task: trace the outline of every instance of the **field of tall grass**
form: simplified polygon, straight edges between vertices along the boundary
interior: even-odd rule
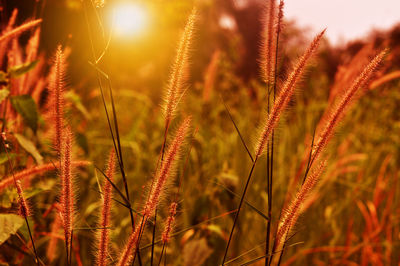
[[[227,4],[211,1],[149,1],[148,6],[153,13],[155,33],[145,33],[141,41],[125,41],[107,26],[107,8],[117,1],[34,1],[26,0],[26,4],[1,4],[0,69],[0,265],[319,265],[400,265],[400,26],[384,31],[374,32],[364,39],[333,48],[325,36],[324,25],[317,25],[320,31],[313,36],[285,18],[285,1],[269,0],[256,8],[258,15],[253,17],[234,12],[238,25],[216,23]]]

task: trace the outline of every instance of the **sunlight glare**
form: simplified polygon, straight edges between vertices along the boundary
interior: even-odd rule
[[[113,17],[113,25],[114,31],[117,36],[124,37],[131,37],[136,36],[142,33],[146,28],[148,24],[148,15],[147,11],[144,7],[137,4],[129,3],[122,3],[114,8]]]

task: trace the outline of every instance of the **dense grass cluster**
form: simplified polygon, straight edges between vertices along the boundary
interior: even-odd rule
[[[189,265],[302,265],[321,264],[344,265],[398,265],[400,256],[400,164],[399,67],[400,37],[385,35],[343,50],[330,48],[325,39],[323,29],[308,45],[290,46],[295,29],[284,24],[284,1],[269,0],[265,6],[260,51],[258,78],[246,81],[235,71],[236,53],[219,49],[214,51],[200,80],[190,79],[191,61],[196,60],[196,33],[204,24],[202,4],[191,10],[177,45],[177,50],[161,97],[154,96],[161,90],[148,91],[112,86],[121,77],[108,74],[109,39],[105,34],[97,37],[95,28],[102,28],[104,1],[82,1],[82,11],[88,31],[86,36],[90,45],[90,85],[69,84],[68,77],[74,66],[68,58],[75,51],[66,45],[55,46],[50,59],[40,49],[41,19],[33,19],[17,25],[18,9],[12,13],[0,36],[0,114],[2,127],[0,153],[0,261],[12,265]],[[339,67],[331,62],[333,56],[343,59]],[[335,70],[333,75],[328,73],[329,66]],[[101,44],[93,43],[99,38]]]

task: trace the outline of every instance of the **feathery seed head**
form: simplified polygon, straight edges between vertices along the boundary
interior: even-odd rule
[[[115,171],[116,158],[115,151],[112,149],[109,154],[109,157],[106,172],[107,177],[111,180],[113,180],[113,178]],[[107,181],[106,180],[104,186],[109,185],[111,186],[111,184]]]
[[[58,212],[56,214],[51,227],[51,236],[48,245],[46,253],[47,259],[48,257],[49,262],[53,262],[56,256],[57,252],[57,244],[59,240],[60,239],[56,236],[58,235],[61,228],[61,224],[62,224],[61,218]]]
[[[135,230],[133,230],[129,237],[124,249],[120,256],[120,260],[119,260],[117,265],[120,266],[126,266],[130,264],[133,258],[133,254],[136,250],[139,237],[141,230],[141,224],[137,224]]]
[[[280,0],[279,6],[278,17],[278,23],[276,28],[277,34],[281,34],[280,33],[282,29],[282,22],[284,14],[284,0]]]
[[[177,208],[178,203],[174,202],[170,205],[169,214],[169,215],[166,221],[164,230],[162,234],[162,239],[163,243],[165,243],[169,242],[170,236],[170,234],[172,230],[175,219]]]
[[[103,188],[103,204],[101,212],[100,222],[99,243],[97,257],[97,265],[104,266],[109,264],[108,259],[109,247],[108,249],[109,241],[109,231],[108,227],[110,226],[112,195],[112,186],[110,182],[105,178]],[[111,150],[109,157],[106,173],[107,176],[112,182],[115,170],[115,151]]]
[[[42,19],[38,19],[36,20],[35,20],[27,22],[20,26],[6,32],[2,35],[0,37],[0,43],[6,40],[17,37],[18,36],[22,33],[30,29],[35,27],[41,23],[42,21]]]
[[[28,203],[23,194],[23,192],[20,180],[17,180],[15,183],[16,186],[19,199],[19,215],[25,218],[29,217],[31,214],[30,208]]]
[[[159,171],[156,173],[155,182],[145,206],[143,213],[144,216],[149,217],[154,214],[154,210],[158,204],[160,198],[163,193],[166,182],[170,178],[171,174],[174,170],[177,161],[180,155],[182,145],[189,130],[191,122],[191,118],[187,117],[182,123],[178,129],[174,138],[172,142],[169,146],[166,152]]]
[[[274,31],[276,4],[276,0],[271,0],[267,2],[266,17],[266,23],[264,31],[264,37],[261,54],[262,54],[262,73],[266,83],[271,84],[273,79],[273,75],[274,55],[274,41],[273,43],[274,35]]]
[[[0,181],[0,192],[12,185],[14,181],[14,176],[16,181],[17,180],[29,180],[36,175],[39,174],[50,171],[54,170],[57,168],[54,163],[47,163],[49,164],[44,164],[33,167],[29,169],[23,170],[10,176],[8,176],[4,178]],[[74,167],[85,166],[90,164],[90,162],[88,161],[73,161],[72,164]]]
[[[61,150],[61,142],[63,138],[64,116],[64,105],[65,107],[64,95],[65,83],[64,85],[66,63],[65,62],[65,58],[60,44],[57,48],[54,59],[54,63],[49,77],[49,88],[51,95],[50,102],[53,116],[52,119],[55,129],[54,143],[55,149],[60,157]]]
[[[320,164],[316,168],[306,180],[292,201],[282,217],[278,227],[278,230],[276,236],[276,246],[278,247],[280,243],[283,243],[284,239],[289,230],[295,223],[300,214],[301,206],[306,200],[317,183],[326,166],[326,161],[324,161]]]
[[[190,46],[192,41],[194,26],[196,19],[197,11],[194,7],[190,16],[189,17],[183,33],[181,37],[172,71],[167,89],[165,100],[164,113],[167,127],[174,117],[179,100],[181,98],[183,91],[183,85],[185,81],[186,71],[186,67],[188,62]]]
[[[378,67],[384,58],[387,53],[387,48],[381,52],[369,63],[355,80],[348,90],[344,94],[341,99],[339,103],[329,116],[319,136],[316,144],[313,149],[312,155],[313,161],[317,160],[317,159],[324,149],[328,143],[332,136],[337,125],[343,118],[350,105],[351,105],[356,94],[370,79],[375,71]]]
[[[301,77],[308,62],[317,49],[319,45],[321,39],[325,31],[324,29],[321,33],[316,36],[305,53],[298,61],[295,67],[287,79],[284,83],[281,90],[269,115],[262,127],[261,132],[259,137],[255,148],[256,158],[262,155],[265,149],[265,145],[273,130],[277,125],[279,121],[281,115],[283,111],[286,107],[290,100],[290,99],[294,92],[298,81]]]
[[[153,214],[155,209],[159,202],[160,197],[163,192],[164,188],[166,182],[169,178],[181,151],[181,147],[183,143],[191,124],[191,118],[187,117],[182,123],[176,132],[175,136],[172,142],[169,146],[166,152],[159,171],[156,173],[155,182],[153,187],[148,198],[143,211],[143,223],[144,225],[149,217]],[[129,265],[133,258],[133,254],[136,250],[139,237],[142,226],[139,224],[137,224],[135,230],[133,230],[129,237],[127,242],[118,262],[118,266],[122,266]]]
[[[61,156],[62,163],[61,168],[61,177],[62,187],[61,196],[62,216],[65,238],[65,242],[67,247],[69,247],[70,242],[72,234],[73,218],[74,205],[73,194],[72,169],[71,165],[72,157],[72,134],[71,129],[67,127],[64,131],[64,138],[62,151]]]

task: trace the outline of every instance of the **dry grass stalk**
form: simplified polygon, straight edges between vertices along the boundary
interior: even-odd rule
[[[61,149],[61,142],[63,138],[62,134],[64,125],[64,94],[63,96],[64,90],[65,66],[65,58],[61,46],[58,46],[56,52],[53,67],[49,79],[49,89],[52,95],[51,102],[51,107],[53,114],[52,120],[54,124],[55,131],[54,142],[55,149],[58,155],[60,155]]]
[[[120,266],[125,266],[130,264],[133,258],[133,252],[136,250],[138,241],[139,240],[139,236],[141,232],[142,227],[139,223],[129,237],[128,241],[120,257],[120,259],[117,265]]]
[[[100,222],[99,227],[100,225],[99,243],[97,257],[97,265],[103,266],[108,265],[109,261],[108,262],[109,246],[109,231],[112,202],[112,186],[110,182],[105,178],[103,188],[103,204],[101,212]],[[115,162],[116,164],[115,156],[115,152],[113,150],[110,152],[106,174],[107,176],[112,182],[115,171]]]
[[[282,217],[277,230],[275,247],[279,247],[280,244],[283,243],[284,239],[288,232],[291,227],[294,226],[301,212],[301,207],[314,188],[318,181],[322,173],[325,168],[326,163],[325,161],[320,164],[306,180],[299,191],[295,197],[292,201]]]
[[[144,217],[149,217],[153,214],[161,196],[162,196],[166,182],[170,177],[174,170],[176,162],[180,155],[181,148],[191,124],[191,118],[187,117],[182,123],[177,131],[173,141],[166,152],[160,168],[155,177],[155,182],[145,206],[143,213]]]
[[[334,132],[336,126],[342,119],[344,115],[353,101],[358,90],[364,86],[365,86],[372,76],[374,72],[378,67],[382,61],[387,52],[388,51],[384,50],[375,57],[364,69],[361,73],[355,80],[348,90],[346,90],[339,103],[329,116],[320,134],[319,135],[317,143],[313,149],[312,158],[313,161],[316,161],[329,141]]]
[[[271,85],[274,79],[273,77],[274,75],[273,64],[274,66],[274,28],[275,20],[276,0],[270,0],[267,5],[266,18],[266,23],[265,28],[263,33],[264,35],[264,41],[263,46],[261,51],[262,55],[262,73],[264,80],[269,87]]]
[[[33,28],[38,25],[42,22],[42,19],[38,19],[36,20],[35,20],[27,22],[20,26],[6,32],[1,36],[0,37],[0,43],[11,38],[14,38],[18,36],[22,33],[28,30]]]
[[[24,197],[22,188],[20,180],[15,181],[15,183],[16,186],[19,199],[19,215],[25,218],[29,217],[31,215],[31,211],[28,203],[25,197]]]
[[[276,28],[277,35],[279,35],[281,33],[282,29],[282,23],[284,15],[284,1],[282,0],[280,0],[279,6],[278,10],[279,8],[278,15],[278,22]]]
[[[214,89],[214,85],[217,75],[218,66],[220,59],[221,55],[221,51],[220,50],[216,50],[213,54],[209,64],[207,67],[204,77],[204,84],[203,97],[202,97],[204,102],[207,103],[210,101],[211,95]]]
[[[66,127],[65,132],[65,137],[63,143],[61,158],[62,163],[61,166],[61,181],[62,185],[61,196],[61,209],[65,239],[65,243],[68,250],[70,246],[72,239],[72,231],[74,216],[74,199],[73,183],[72,179],[73,177],[71,160],[72,162],[72,133],[70,129]],[[67,258],[68,256],[68,251],[67,252]]]
[[[14,9],[6,27],[2,32],[2,35],[6,34],[7,32],[11,31],[14,25],[18,14],[18,10],[16,9]],[[0,67],[2,67],[3,66],[4,56],[6,53],[7,52],[8,40],[4,40],[6,41],[0,43]]]
[[[21,89],[24,94],[26,94],[30,93],[31,88],[34,83],[38,80],[40,79],[40,73],[42,69],[41,68],[43,65],[43,61],[37,63],[36,67],[24,75],[23,75],[21,83]],[[41,32],[40,28],[37,28],[34,33],[29,40],[26,49],[26,57],[25,62],[28,63],[35,61],[37,59],[40,37],[40,32]]]
[[[51,227],[50,239],[48,245],[46,253],[47,258],[49,262],[53,262],[56,256],[57,252],[57,244],[60,239],[59,232],[61,228],[62,221],[57,207],[57,211]]]
[[[41,165],[28,169],[24,170],[14,174],[15,178],[15,180],[31,180],[35,175],[44,173],[49,171],[56,170],[57,168],[54,163],[50,163]],[[0,185],[0,192],[12,185],[14,181],[14,177],[11,175],[12,176],[8,176],[1,180]],[[70,164],[74,167],[86,166],[91,164],[91,162],[87,161],[74,161]]]
[[[175,61],[172,71],[170,79],[167,90],[167,94],[165,98],[164,114],[167,127],[168,127],[174,116],[176,112],[177,105],[181,96],[183,92],[183,87],[185,79],[186,69],[188,62],[188,56],[193,34],[194,26],[197,12],[195,7],[189,17],[179,44]]]
[[[169,146],[166,152],[159,171],[156,173],[154,186],[153,185],[144,208],[143,213],[142,223],[137,225],[130,235],[127,243],[120,257],[118,264],[120,266],[129,265],[133,258],[133,254],[137,247],[139,236],[148,219],[154,214],[154,211],[157,206],[165,188],[165,184],[170,177],[174,170],[176,162],[180,155],[181,148],[191,124],[191,118],[187,117],[182,123],[178,129],[172,142]]]
[[[315,38],[303,56],[299,60],[294,69],[285,82],[282,88],[280,93],[276,99],[275,103],[268,117],[266,123],[262,127],[261,133],[255,148],[256,154],[256,158],[262,155],[265,149],[266,144],[273,130],[276,126],[278,122],[283,111],[289,102],[291,97],[295,91],[296,85],[298,81],[301,77],[308,62],[317,49],[319,45],[321,39],[325,31],[325,30],[318,34]]]
[[[173,202],[170,206],[169,211],[169,215],[165,223],[164,232],[163,230],[162,237],[162,242],[164,243],[168,243],[170,238],[170,234],[172,231],[174,224],[176,214],[177,210],[177,205],[179,205],[175,202]]]

